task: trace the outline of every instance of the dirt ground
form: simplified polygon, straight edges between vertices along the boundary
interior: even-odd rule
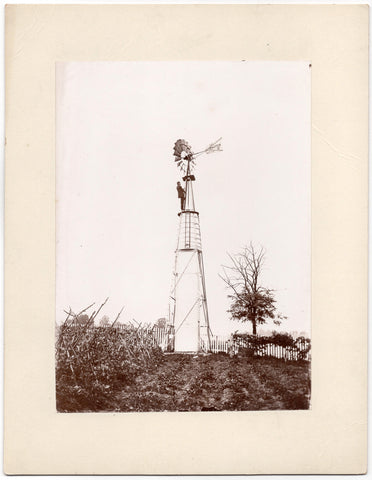
[[[275,358],[253,357],[246,355],[238,355],[231,358],[226,354],[197,355],[177,354],[160,355],[156,358],[150,369],[143,371],[121,387],[120,381],[115,389],[100,388],[95,395],[91,395],[78,386],[57,386],[57,410],[63,412],[105,412],[110,411],[123,412],[174,411],[214,411],[239,410],[243,411],[270,410],[302,410],[310,408],[310,363],[305,361],[286,362]]]
[[[151,371],[139,375],[133,384],[127,386],[117,394],[112,406],[115,411],[202,411],[237,410],[287,410],[308,409],[310,405],[310,374],[308,362],[287,362],[273,358],[255,358],[240,356],[231,358],[225,354],[215,354],[203,356],[173,354],[164,356],[162,361]]]

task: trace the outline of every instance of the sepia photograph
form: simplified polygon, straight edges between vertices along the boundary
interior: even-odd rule
[[[118,62],[60,62],[56,64],[56,296],[55,341],[56,406],[57,412],[151,412],[311,410],[311,130],[311,63],[303,61],[240,61]]]

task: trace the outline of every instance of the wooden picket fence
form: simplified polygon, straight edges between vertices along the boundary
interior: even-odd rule
[[[234,346],[233,342],[230,337],[223,336],[213,335],[210,340],[210,348],[213,353],[220,353],[218,352],[230,353]],[[234,349],[232,353],[235,353]]]
[[[311,360],[311,353],[308,342],[304,339],[297,339],[295,347],[278,345],[273,343],[269,343],[257,345],[243,338],[234,338],[230,336],[211,335],[210,340],[210,352],[217,353],[223,352],[232,355],[236,355],[243,349],[251,349],[253,356],[268,357],[273,357],[289,361],[306,360]],[[164,352],[170,352],[174,350],[174,337],[168,329],[156,326],[149,325],[137,326],[144,333],[148,333],[152,336],[154,345],[158,345]],[[113,328],[120,331],[129,327],[125,324],[118,323],[113,326],[108,325],[99,328]],[[90,328],[97,328],[92,325]]]
[[[267,357],[273,357],[290,361],[307,360],[311,360],[311,354],[308,342],[303,339],[299,339],[294,347],[288,346],[283,346],[271,343],[260,345],[256,345],[240,338],[235,339],[231,336],[225,336],[213,335],[210,339],[210,351],[213,353],[223,352],[232,355],[236,355],[240,350],[250,348],[254,356]],[[165,329],[155,327],[151,331],[155,342],[165,351],[172,351],[173,347],[173,338],[169,338]]]

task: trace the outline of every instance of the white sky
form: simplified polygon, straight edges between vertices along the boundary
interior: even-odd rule
[[[310,72],[306,62],[75,62],[57,65],[57,322],[64,318],[63,309],[70,307],[77,312],[95,301],[98,305],[109,295],[110,300],[102,313],[114,317],[124,304],[121,321],[135,319],[141,322],[152,322],[167,314],[178,223],[179,202],[175,186],[181,176],[174,162],[173,145],[178,138],[185,138],[197,152],[222,136],[223,151],[198,158],[194,188],[196,207],[200,216],[210,323],[214,334],[225,334],[233,330],[252,331],[250,326],[229,320],[227,290],[218,273],[222,273],[221,264],[228,263],[227,252],[235,253],[251,241],[266,248],[266,259],[262,285],[276,290],[278,311],[289,317],[280,329],[310,332]],[[264,328],[274,328],[270,321]]]

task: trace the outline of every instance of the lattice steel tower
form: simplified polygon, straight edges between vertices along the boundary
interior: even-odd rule
[[[181,201],[181,210],[178,214],[179,218],[179,227],[173,275],[173,282],[170,297],[169,323],[174,335],[174,352],[197,352],[210,350],[210,338],[211,332],[209,322],[203,259],[199,218],[199,213],[196,209],[193,191],[193,182],[196,178],[192,173],[195,166],[195,158],[204,153],[210,153],[221,150],[220,139],[201,152],[193,153],[188,143],[181,139],[175,143],[174,150],[175,162],[184,174],[183,179],[185,186],[184,190],[180,185],[177,187]]]

